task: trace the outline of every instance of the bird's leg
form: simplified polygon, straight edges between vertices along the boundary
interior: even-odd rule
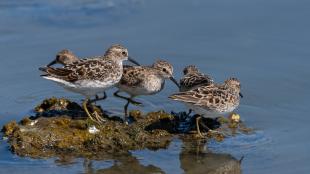
[[[224,136],[228,135],[224,133],[223,132],[210,129],[208,126],[203,123],[201,123],[202,126],[210,132],[214,134],[220,134]]]
[[[94,115],[97,121],[101,123],[105,122],[107,120],[104,120],[95,110],[93,114]]]
[[[101,123],[105,122],[105,120],[100,116],[96,110],[93,112],[93,114],[94,116],[97,121]],[[106,92],[104,92],[104,96],[100,98],[99,98],[97,94],[96,97],[96,98],[92,100],[89,101],[89,104],[92,105],[92,103],[93,103],[99,100],[103,100],[107,98]]]
[[[87,106],[89,103],[89,98],[86,98],[83,103],[83,108],[89,118],[93,121],[97,123],[97,121],[93,118],[88,109]]]
[[[200,119],[201,121],[201,116],[198,116],[196,119],[196,125],[197,133],[200,137],[204,137],[203,136],[200,131],[199,124]]]
[[[131,98],[125,97],[118,94],[120,91],[119,89],[118,91],[116,91],[113,95],[116,97],[124,99],[133,104],[139,106],[137,105],[142,105],[142,103],[135,101]]]
[[[128,99],[127,102],[125,106],[124,107],[125,119],[124,117],[125,122],[127,122],[128,114],[128,107],[130,103],[130,102]]]
[[[98,97],[100,96],[96,95],[95,99],[90,100],[90,103],[92,103],[96,102],[100,100],[103,100],[107,98],[106,92],[104,92],[104,96],[102,97]]]
[[[101,118],[101,117],[95,110],[94,113],[90,114],[89,110],[88,110],[87,106],[91,105],[91,103],[89,99],[87,98],[83,103],[83,107],[89,118],[93,121],[99,124],[99,123],[103,123],[105,120]]]

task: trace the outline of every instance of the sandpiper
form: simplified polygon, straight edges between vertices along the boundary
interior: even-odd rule
[[[65,66],[69,64],[76,63],[74,62],[78,62],[81,60],[78,57],[73,54],[73,52],[67,49],[64,49],[57,53],[56,58],[46,66],[49,67],[55,64],[61,64]]]
[[[46,66],[49,67],[55,64],[60,64],[65,66],[70,64],[82,62],[86,60],[88,60],[88,58],[79,59],[73,52],[67,49],[64,49],[57,53],[57,54],[55,59]],[[95,99],[91,99],[90,102],[91,103],[101,100],[103,100],[107,98],[107,95],[105,91],[103,97],[99,97],[97,94],[95,97]],[[93,56],[92,59],[100,58],[100,56]],[[134,64],[139,65],[141,65],[136,62],[134,62]]]
[[[240,91],[240,83],[238,79],[234,78],[230,78],[221,85],[215,84],[207,86],[202,86],[188,91],[182,92],[177,93],[170,96],[169,98],[174,100],[183,102],[184,103],[197,114],[204,117],[216,118],[223,115],[230,113],[236,109],[239,105],[240,97],[243,97]],[[199,121],[202,117],[196,117],[196,124],[197,132],[201,137],[202,135],[199,128]]]
[[[180,80],[180,91],[182,92],[197,88],[201,86],[206,86],[210,85],[214,83],[213,79],[208,75],[206,75],[202,73],[200,73],[197,67],[193,65],[188,65],[190,66],[186,66],[183,71],[184,75]]]
[[[85,59],[80,59],[71,51],[67,49],[62,49],[64,50],[59,51],[56,55],[55,59],[46,66],[49,67],[50,67],[56,64],[60,64],[64,66],[65,66],[69,64],[77,63],[82,61]],[[91,99],[90,102],[91,103],[101,100],[103,100],[107,98],[106,92],[104,92],[104,96],[103,97],[99,97],[97,94],[95,97],[95,99]],[[101,57],[96,56],[96,57],[95,56],[91,58],[99,58]]]
[[[89,102],[90,97],[94,96],[99,93],[103,92],[112,87],[119,82],[122,76],[123,72],[123,61],[128,60],[136,64],[138,63],[129,57],[127,49],[120,45],[112,45],[106,52],[104,56],[93,58],[88,58],[81,61],[72,63],[67,65],[62,68],[44,67],[40,68],[41,71],[45,72],[45,74],[40,76],[46,79],[53,81],[68,90],[74,92],[81,94],[87,98],[83,103],[83,107],[88,116],[91,119],[95,121],[100,122],[99,118],[94,119],[87,109]]]
[[[164,88],[165,80],[169,79],[175,83],[179,87],[178,82],[174,79],[173,74],[173,68],[171,64],[164,60],[157,60],[153,65],[149,66],[125,66],[124,68],[123,75],[120,81],[116,86],[120,89],[114,93],[115,96],[121,98],[128,100],[125,106],[124,105],[125,121],[128,115],[127,108],[128,110],[129,103],[138,104],[142,104],[133,100],[134,97],[144,95],[153,95],[160,92]],[[118,95],[119,92],[125,92],[131,96],[129,98]]]
[[[184,75],[183,76],[180,80],[180,92],[182,92],[190,90],[197,88],[201,86],[208,86],[213,84],[214,82],[212,78],[208,75],[201,73],[195,65],[188,65],[190,66],[186,66],[183,71]],[[192,111],[193,110],[189,109],[188,115],[190,115]]]

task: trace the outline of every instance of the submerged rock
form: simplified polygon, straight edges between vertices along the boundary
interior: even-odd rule
[[[134,111],[130,112],[131,124],[125,124],[122,120],[117,117],[110,117],[104,113],[100,107],[96,106],[90,106],[90,112],[95,112],[107,121],[99,125],[86,117],[84,112],[78,104],[65,99],[50,98],[44,101],[35,108],[36,115],[27,117],[21,120],[19,124],[13,121],[5,125],[2,130],[7,137],[12,151],[18,155],[23,156],[28,156],[34,158],[40,158],[67,155],[67,156],[84,157],[92,159],[100,159],[106,155],[113,154],[125,154],[132,150],[144,149],[146,148],[154,150],[167,147],[170,143],[173,136],[183,134],[189,139],[195,138],[195,134],[189,134],[187,133],[195,129],[191,120],[178,114],[169,114],[163,111],[153,112],[143,114],[139,111]],[[232,134],[242,130],[238,128],[246,128],[241,122],[236,123],[224,118],[218,122],[222,122],[221,131]],[[181,131],[179,126],[188,120],[189,128],[187,132]],[[224,138],[217,135],[208,134],[207,138],[214,138],[220,140]]]

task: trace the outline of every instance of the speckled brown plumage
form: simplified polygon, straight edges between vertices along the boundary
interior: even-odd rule
[[[168,79],[173,77],[173,68],[171,64],[166,61],[162,60],[158,60],[151,66],[124,66],[123,75],[118,85],[117,86],[122,90],[120,91],[124,91],[133,96],[142,95],[151,95],[161,91],[164,87],[165,79]]]
[[[120,81],[116,86],[120,89],[113,94],[117,97],[122,98],[127,100],[127,104],[124,107],[125,116],[127,116],[127,110],[129,103],[141,104],[132,100],[135,96],[144,95],[151,95],[155,94],[159,92],[164,88],[165,80],[170,79],[178,85],[176,81],[173,77],[173,68],[171,64],[166,61],[162,60],[158,60],[151,66],[124,66],[123,75]],[[125,92],[131,96],[128,98],[118,95],[119,92]]]
[[[87,59],[71,64],[66,65],[64,68],[56,68],[48,67],[44,70],[47,74],[47,76],[51,76],[70,82],[75,82],[79,80],[95,80],[102,81],[114,79],[121,76],[122,74],[122,66],[119,66],[118,63],[113,60],[108,59],[106,60],[103,56],[101,59],[96,58],[98,59],[91,58],[93,59]]]
[[[42,75],[42,77],[56,82],[67,89],[72,91],[77,92],[89,97],[96,94],[97,92],[102,91],[113,86],[118,83],[121,78],[123,70],[123,66],[122,62],[128,59],[128,53],[127,49],[120,45],[112,45],[106,52],[104,56],[92,57],[75,61],[71,64],[67,64],[61,68],[47,67],[43,67],[39,69],[46,73]],[[90,89],[94,88],[94,90]]]
[[[191,109],[195,111],[198,114],[202,115],[206,117],[216,117],[226,113],[231,112],[238,107],[240,100],[240,95],[239,97],[240,89],[240,82],[235,78],[231,78],[227,80],[221,85],[215,84],[207,86],[202,86],[188,91],[182,92],[177,93],[170,96],[171,99],[183,102]]]
[[[108,89],[112,87],[119,82],[122,76],[123,70],[123,60],[129,60],[135,63],[135,61],[128,57],[128,53],[127,49],[120,45],[113,45],[106,51],[105,56],[93,57],[72,62],[68,64],[62,63],[66,65],[62,68],[44,67],[40,68],[40,70],[46,73],[41,76],[44,78],[55,82],[63,87],[68,90],[84,95],[86,99],[83,103],[83,107],[85,111],[90,118],[95,121],[102,122],[101,118],[97,116],[93,117],[88,111],[87,106],[90,97],[95,96],[99,93],[104,93]],[[51,62],[49,65],[51,65],[55,62],[57,63],[57,56],[55,61]],[[65,54],[68,54],[69,52],[64,51]]]
[[[184,75],[180,80],[180,87],[181,85],[180,91],[187,91],[191,89],[194,89],[201,86],[207,86],[213,84],[213,79],[209,76],[199,72],[199,71],[194,65],[190,65],[186,67],[183,69]]]

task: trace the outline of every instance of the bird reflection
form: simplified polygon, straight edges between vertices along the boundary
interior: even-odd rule
[[[229,174],[241,174],[241,160],[238,160],[229,154],[219,154],[211,152],[207,149],[206,145],[206,140],[199,139],[195,140],[191,139],[182,139],[183,144],[179,156],[180,166],[173,166],[176,168],[181,168],[185,174]],[[129,151],[128,153],[117,155],[97,156],[96,158],[88,159],[84,159],[83,166],[84,170],[83,173],[88,174],[117,174],[121,173],[132,174],[162,174],[166,172],[158,166],[150,165],[145,165],[141,164],[138,158],[133,156]],[[59,165],[71,165],[75,163],[74,157],[62,157],[55,162]],[[178,160],[176,156],[176,160]]]
[[[129,155],[113,156],[113,158],[112,158],[114,162],[112,166],[108,168],[100,169],[96,169],[94,166],[92,161],[90,160],[85,159],[83,164],[84,168],[84,173],[87,174],[118,174],[122,173],[131,174],[163,174],[164,172],[159,168],[155,166],[151,165],[145,166],[141,164],[137,158],[132,156],[133,155],[127,154]]]
[[[180,159],[181,168],[184,170],[184,173],[189,174],[222,174],[226,173],[233,174],[241,174],[241,167],[240,162],[229,154],[218,154],[210,152],[206,149],[205,142],[202,140],[193,141],[193,140],[189,141],[183,140],[183,147],[179,157]]]

